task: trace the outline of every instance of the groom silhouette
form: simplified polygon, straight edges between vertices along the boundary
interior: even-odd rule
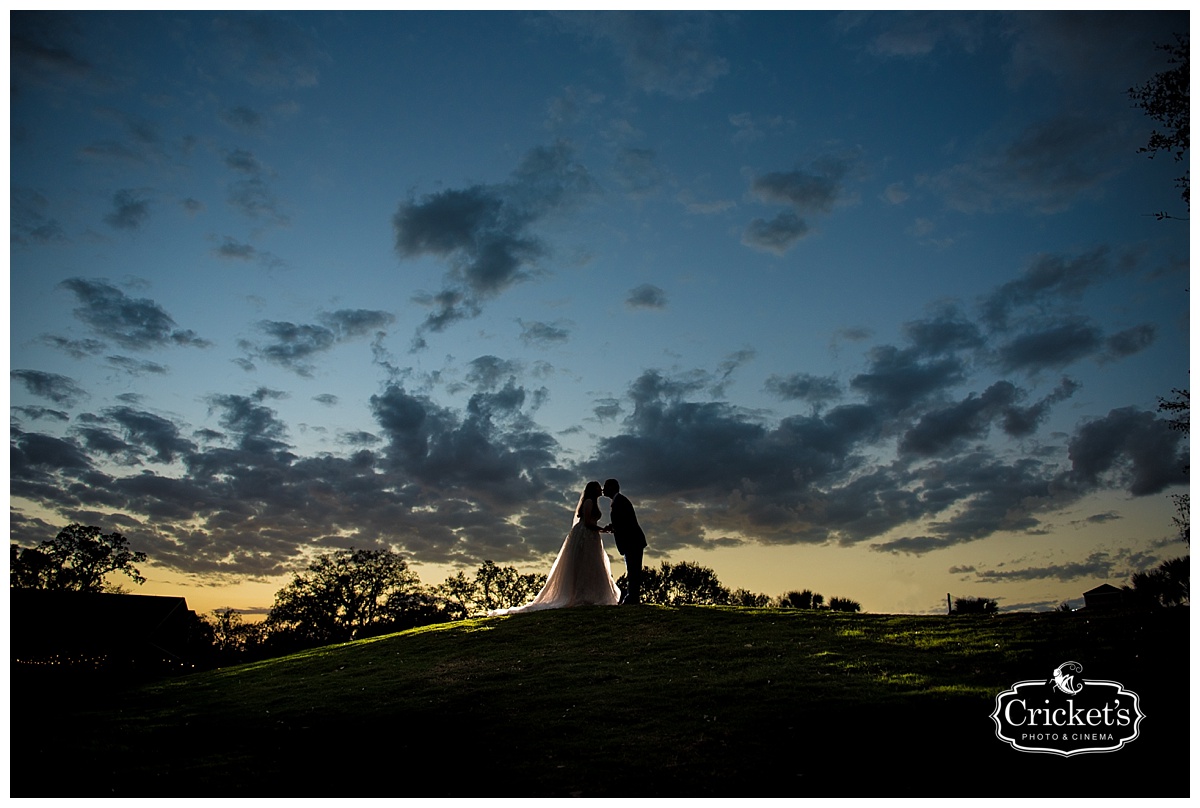
[[[612,533],[618,550],[625,560],[627,572],[627,587],[620,600],[618,605],[635,605],[640,603],[640,594],[643,551],[647,544],[646,536],[638,523],[632,503],[621,493],[618,481],[610,478],[603,484],[603,495],[612,501],[610,514],[611,522],[602,530]]]

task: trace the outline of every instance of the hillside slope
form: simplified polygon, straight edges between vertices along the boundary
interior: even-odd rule
[[[585,607],[430,627],[176,679],[119,693],[101,710],[79,709],[98,698],[94,688],[36,694],[36,683],[23,683],[12,692],[11,796],[359,796],[363,797],[726,796],[1182,796],[1188,794],[1187,609],[1148,615],[1027,614],[945,617],[871,615],[700,607],[618,609]],[[1141,736],[1118,752],[1065,757],[1017,752],[996,738],[990,717],[996,694],[1020,680],[1042,677],[1069,658],[1083,663],[1086,676],[1117,680],[1140,693],[1146,717]]]

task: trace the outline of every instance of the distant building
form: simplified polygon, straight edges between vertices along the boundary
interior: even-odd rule
[[[1086,608],[1102,609],[1120,607],[1123,600],[1123,590],[1106,583],[1083,593]]]
[[[101,669],[115,668],[168,671],[192,670],[198,647],[196,629],[200,622],[183,597],[153,596],[9,588],[11,661],[29,666],[49,665]]]

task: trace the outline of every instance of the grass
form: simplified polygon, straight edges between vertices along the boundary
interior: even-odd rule
[[[94,690],[72,693],[26,681],[13,685],[11,796],[226,797],[402,797],[1177,796],[1188,795],[1187,609],[1152,615],[1025,614],[947,617],[868,615],[707,607],[643,607],[634,610],[587,607],[439,625],[116,691],[100,709],[84,709],[105,699]],[[1067,659],[1083,663],[1083,677],[1119,680],[1143,699],[1142,736],[1118,752],[1065,758],[1017,752],[996,738],[990,716],[996,694],[1022,679],[1041,678]]]

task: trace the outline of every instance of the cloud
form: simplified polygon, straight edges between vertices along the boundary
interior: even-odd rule
[[[753,248],[782,255],[809,233],[809,226],[791,211],[783,211],[770,220],[758,218],[751,221],[743,231],[741,243]]]
[[[418,331],[418,341],[423,332],[443,330],[452,323],[479,315],[484,302],[532,276],[534,265],[549,249],[533,231],[535,225],[553,214],[568,212],[594,191],[595,186],[585,168],[574,160],[571,147],[561,140],[552,147],[537,147],[526,154],[507,183],[446,190],[402,203],[393,218],[396,253],[404,259],[430,255],[450,262],[441,293],[416,295],[413,300],[434,309]]]
[[[1116,361],[1137,354],[1152,345],[1156,336],[1156,327],[1152,324],[1142,324],[1119,332],[1109,336],[1105,342],[1105,351],[1099,358],[1101,362],[1107,362]]]
[[[257,262],[262,267],[270,269],[284,267],[284,262],[269,252],[260,250],[250,244],[240,242],[226,235],[220,246],[214,249],[213,253],[223,260],[232,261]]]
[[[787,172],[771,172],[757,177],[752,181],[751,191],[766,203],[791,205],[798,213],[829,213],[838,199],[841,179],[845,176],[846,167],[843,162],[828,159],[819,162],[815,171],[795,170]]]
[[[64,244],[69,241],[60,222],[48,215],[50,203],[46,197],[33,189],[14,187],[10,193],[10,238],[12,242],[24,245]]]
[[[252,356],[257,356],[305,377],[311,376],[315,368],[311,360],[317,355],[328,351],[336,345],[351,339],[374,333],[394,322],[394,316],[388,312],[358,309],[345,309],[319,315],[320,324],[302,324],[278,321],[260,321],[256,327],[270,338],[265,344],[254,344],[247,340],[241,340],[238,344]]]
[[[766,381],[763,388],[785,401],[804,401],[817,405],[838,399],[842,396],[841,386],[834,377],[819,377],[805,373],[794,373],[786,376],[772,374]]]
[[[824,157],[814,162],[810,170],[798,168],[792,171],[770,172],[755,177],[751,183],[751,191],[758,199],[768,204],[789,206],[790,210],[779,213],[771,220],[759,218],[752,221],[743,232],[742,243],[754,248],[782,255],[812,230],[803,216],[830,212],[841,196],[843,179],[849,170],[849,160],[841,157]]]
[[[655,309],[664,309],[667,305],[667,299],[665,291],[659,287],[652,284],[643,284],[630,290],[626,298],[625,302],[628,307],[636,309],[642,308]]]
[[[102,352],[107,348],[107,344],[101,341],[88,338],[75,340],[56,335],[44,334],[39,338],[43,343],[62,351],[73,358],[81,359],[96,355]]]
[[[60,282],[60,286],[73,292],[82,306],[74,310],[76,317],[89,325],[98,333],[129,349],[146,350],[174,345],[197,347],[208,347],[211,343],[197,336],[193,331],[177,329],[174,319],[159,305],[147,298],[134,299],[104,281],[73,278]]]
[[[1074,257],[1046,254],[1036,256],[1017,278],[1003,284],[983,298],[981,305],[985,322],[994,329],[1006,329],[1009,325],[1009,319],[1013,311],[1031,307],[1042,310],[1060,300],[1079,300],[1086,291],[1112,277],[1115,272],[1127,269],[1131,266],[1129,259],[1114,261],[1109,248],[1100,246]]]
[[[991,569],[985,570],[972,570],[974,580],[983,583],[1003,583],[1015,581],[1038,581],[1045,580],[1070,581],[1084,579],[1103,580],[1115,577],[1119,561],[1106,552],[1091,553],[1084,561],[1008,570]]]
[[[57,404],[70,406],[82,398],[86,398],[88,394],[71,378],[58,374],[26,369],[15,369],[10,371],[10,378],[21,382],[31,394],[48,399]]]
[[[1100,486],[1104,478],[1111,478],[1111,482],[1127,489],[1134,497],[1159,493],[1169,486],[1188,483],[1188,458],[1186,448],[1181,450],[1182,435],[1150,412],[1129,408],[1112,409],[1108,415],[1085,423],[1067,446],[1074,478],[1089,486]]]
[[[519,319],[518,323],[521,328],[520,338],[525,344],[547,346],[556,343],[563,343],[569,340],[570,332],[566,325],[557,323],[553,324],[538,321],[526,322]]]
[[[569,12],[556,15],[568,27],[612,46],[622,61],[628,81],[643,92],[685,99],[699,96],[711,89],[729,70],[729,61],[711,51],[711,42],[717,17],[706,13],[604,11],[600,12]]]
[[[169,370],[167,366],[148,360],[140,360],[129,357],[117,355],[113,355],[106,358],[109,365],[132,376],[141,376],[146,374],[165,375]]]
[[[1022,370],[1031,372],[1051,368],[1062,368],[1094,353],[1104,344],[1100,329],[1082,320],[1076,320],[1021,335],[1000,346],[998,352],[1000,365],[1005,371]]]
[[[1111,124],[1076,113],[1064,112],[1056,117],[1036,122],[998,144],[980,145],[976,155],[931,177],[928,181],[952,209],[966,214],[995,212],[1016,207],[1047,214],[1060,213],[1067,210],[1081,197],[1098,193],[1104,184],[1119,172],[1119,155],[1136,149],[1137,144]]]
[[[927,360],[925,351],[920,348],[901,349],[895,346],[885,345],[871,349],[868,353],[869,369],[851,378],[850,388],[864,395],[869,405],[876,407],[885,415],[894,416],[954,385],[961,383],[966,377],[966,366],[963,360],[955,356],[944,356]]]
[[[70,418],[69,414],[63,411],[40,406],[14,406],[10,408],[17,414],[33,420],[49,419],[61,422],[68,422]]]
[[[80,30],[77,22],[66,15],[49,16],[35,11],[14,11],[10,19],[10,63],[14,97],[29,90],[29,85],[56,90],[81,89],[90,92],[102,91],[112,86],[112,81],[82,54],[82,47],[86,42],[86,34]]]
[[[149,200],[142,196],[140,192],[134,189],[123,189],[116,192],[113,197],[113,211],[104,217],[104,221],[115,229],[138,229],[149,217]]]

